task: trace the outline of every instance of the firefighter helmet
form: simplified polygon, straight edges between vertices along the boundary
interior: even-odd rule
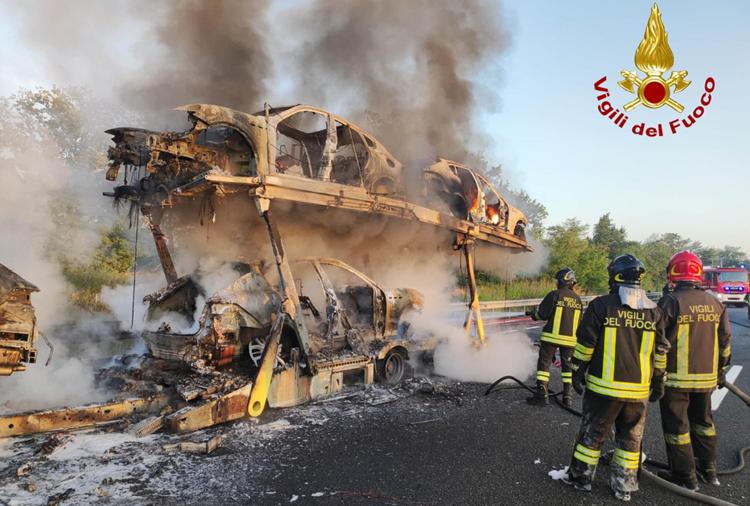
[[[557,272],[555,275],[555,277],[558,283],[558,286],[574,286],[577,282],[574,271],[570,268],[565,267]]]
[[[667,274],[669,281],[674,283],[679,281],[688,282],[700,283],[703,272],[703,265],[701,259],[691,251],[685,250],[679,252],[672,256],[667,266]]]
[[[608,266],[609,282],[610,286],[617,284],[640,286],[645,269],[644,264],[634,256],[629,254],[623,254],[612,260]]]

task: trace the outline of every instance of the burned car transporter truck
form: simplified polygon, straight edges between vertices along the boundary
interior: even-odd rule
[[[401,378],[407,355],[430,345],[413,339],[401,324],[407,312],[419,309],[423,296],[413,289],[382,289],[376,282],[337,259],[312,257],[293,260],[288,257],[278,218],[289,212],[288,203],[303,209],[324,209],[328,213],[353,213],[440,229],[455,235],[454,247],[464,252],[472,297],[465,324],[483,342],[484,336],[474,275],[474,242],[479,241],[515,251],[530,251],[525,236],[526,218],[503,199],[486,180],[466,166],[443,159],[423,171],[425,193],[408,201],[403,166],[372,136],[342,118],[308,105],[279,108],[248,114],[221,107],[197,104],[182,107],[193,125],[188,131],[161,133],[129,128],[114,128],[107,180],[124,182],[105,194],[138,210],[151,231],[168,287],[148,297],[150,316],[158,321],[160,315],[177,309],[185,315],[194,312],[200,287],[188,276],[179,277],[162,224],[162,217],[197,202],[210,209],[212,198],[250,203],[257,218],[233,215],[232,228],[270,247],[276,283],[269,283],[262,262],[240,260],[244,274],[231,285],[208,297],[198,319],[198,331],[174,332],[167,324],[143,334],[153,357],[186,363],[197,372],[235,363],[248,349],[252,365],[243,385],[213,389],[201,406],[189,404],[166,417],[163,423],[176,432],[191,431],[247,416],[259,416],[268,403],[273,407],[293,406],[340,390],[344,375],[359,373],[366,384],[376,379],[393,382]],[[36,427],[55,425],[61,416],[82,426],[130,412],[158,409],[167,401],[156,398],[131,399],[118,403],[35,415]],[[0,419],[0,437],[34,431],[27,418]],[[321,295],[317,299],[305,291],[312,285],[296,286],[301,270],[310,270]],[[336,268],[353,276],[354,282],[336,283],[328,273]],[[265,239],[251,228],[248,220],[261,218]]]
[[[140,129],[120,128],[109,130],[115,144],[109,151],[110,165],[106,178],[115,181],[123,167],[132,173],[145,166],[146,176],[117,187],[111,197],[137,199],[154,236],[168,283],[175,282],[177,276],[159,225],[160,207],[171,206],[178,197],[196,197],[207,193],[224,196],[242,191],[254,199],[260,214],[266,217],[273,201],[293,202],[304,205],[391,217],[449,230],[455,233],[456,247],[464,249],[471,299],[466,325],[467,329],[476,321],[479,339],[485,341],[474,276],[473,243],[478,241],[515,251],[531,251],[524,233],[529,221],[521,212],[508,204],[485,178],[465,165],[441,159],[423,170],[424,192],[413,202],[406,200],[406,179],[403,166],[373,136],[347,120],[321,109],[306,105],[272,108],[267,105],[263,111],[251,114],[213,105],[193,104],[177,108],[187,112],[193,126],[189,131],[159,133]],[[269,234],[274,235],[273,225],[269,223]]]

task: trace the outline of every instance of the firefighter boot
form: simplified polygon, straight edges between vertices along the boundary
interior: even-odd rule
[[[564,406],[568,407],[572,407],[572,383],[564,383],[563,388],[563,399],[562,401]]]
[[[689,478],[685,478],[674,475],[671,471],[664,470],[657,473],[658,477],[675,484],[694,492],[699,491],[697,479],[693,477]]]
[[[536,391],[533,396],[526,399],[527,403],[537,406],[546,406],[549,404],[548,391],[548,384],[545,382],[537,382],[537,387]]]
[[[710,485],[719,486],[720,482],[718,479],[715,464],[696,459],[696,474],[698,479],[703,482]]]

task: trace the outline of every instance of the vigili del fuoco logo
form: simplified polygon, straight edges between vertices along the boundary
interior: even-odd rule
[[[609,119],[619,128],[629,127],[630,131],[635,135],[651,137],[663,137],[665,133],[675,134],[684,129],[692,127],[705,112],[711,101],[715,85],[714,77],[708,77],[703,84],[703,91],[699,103],[686,116],[682,114],[686,108],[674,97],[690,86],[692,81],[687,80],[688,70],[673,70],[667,79],[663,75],[674,66],[674,55],[668,43],[668,36],[661,18],[661,13],[655,2],[651,10],[643,38],[636,50],[634,60],[636,68],[646,75],[642,76],[636,71],[623,70],[619,73],[624,79],[618,83],[621,88],[634,95],[633,99],[622,105],[622,111],[612,105],[609,89],[605,86],[608,78],[604,76],[594,83],[594,88],[597,92],[598,110],[601,115]],[[681,115],[665,124],[660,123],[650,124],[646,121],[630,121],[629,113],[641,106],[651,109],[657,109],[666,105]]]

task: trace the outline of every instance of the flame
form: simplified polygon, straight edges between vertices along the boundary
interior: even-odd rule
[[[493,225],[497,225],[500,221],[500,217],[496,209],[488,206],[486,210],[487,217],[488,217]]]
[[[668,35],[662,22],[660,11],[656,3],[652,8],[643,38],[638,47],[635,54],[635,66],[645,73],[651,75],[661,75],[674,65],[674,55],[668,43]]]

